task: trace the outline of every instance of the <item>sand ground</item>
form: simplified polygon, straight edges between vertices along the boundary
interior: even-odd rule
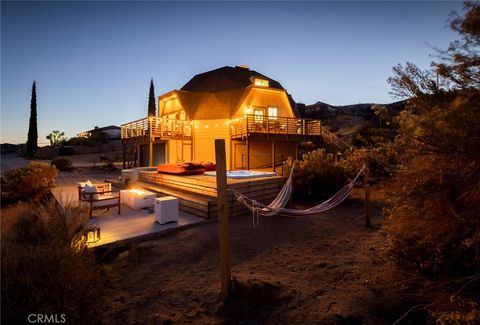
[[[115,262],[109,265],[113,278],[108,296],[109,323],[141,323],[160,324],[164,323],[195,324],[227,323],[240,324],[385,324],[369,314],[372,294],[377,280],[376,269],[383,267],[378,251],[385,239],[377,228],[382,221],[381,207],[374,205],[372,219],[375,225],[373,229],[364,228],[363,207],[360,192],[356,192],[353,198],[342,205],[321,215],[302,218],[264,217],[254,230],[250,217],[232,218],[231,223],[231,256],[232,274],[234,279],[232,298],[225,306],[217,301],[219,290],[218,227],[216,223],[201,226],[153,241],[143,243],[120,255]]]

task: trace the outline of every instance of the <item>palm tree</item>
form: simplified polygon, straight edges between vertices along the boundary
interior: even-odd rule
[[[52,147],[58,145],[61,139],[65,134],[66,133],[56,130],[55,130],[45,137],[50,141],[50,144]]]

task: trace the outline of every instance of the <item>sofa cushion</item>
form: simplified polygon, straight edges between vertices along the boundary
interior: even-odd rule
[[[92,199],[93,200],[98,200],[99,198],[99,194],[87,195],[89,193],[97,193],[98,191],[97,187],[96,186],[92,184],[91,187],[87,182],[84,187],[83,193],[84,199],[88,200]]]

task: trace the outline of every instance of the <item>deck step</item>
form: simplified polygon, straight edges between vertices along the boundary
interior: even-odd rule
[[[216,206],[216,199],[209,196],[204,195],[181,190],[163,185],[159,185],[145,182],[136,181],[128,183],[135,187],[155,192],[163,196],[173,196],[179,198],[179,209],[182,211],[207,219],[213,217],[209,214],[212,205],[215,204]]]

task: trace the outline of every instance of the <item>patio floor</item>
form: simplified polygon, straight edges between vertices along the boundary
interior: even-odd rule
[[[93,210],[93,217],[89,220],[92,226],[100,227],[100,240],[94,243],[89,243],[88,247],[96,247],[115,242],[138,237],[154,233],[159,233],[173,228],[182,227],[187,225],[205,221],[204,219],[179,210],[179,218],[178,222],[161,225],[154,221],[153,209],[145,209],[135,210],[122,203],[121,210],[121,214],[119,215],[116,207],[108,210]],[[89,179],[94,183],[116,178],[111,174],[79,174],[67,173],[61,172],[56,180],[58,186],[52,189],[52,193],[60,204],[65,205],[68,203],[78,203],[77,183]]]

